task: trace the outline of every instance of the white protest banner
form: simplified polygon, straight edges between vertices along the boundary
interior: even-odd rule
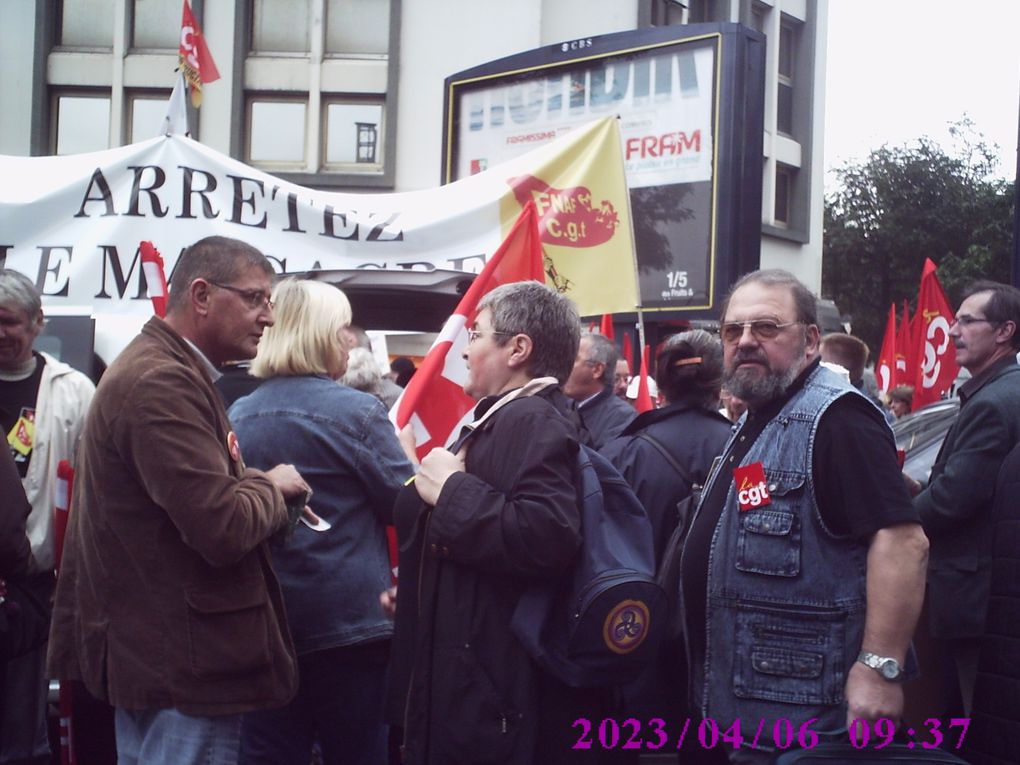
[[[470,178],[431,190],[392,194],[329,193],[298,186],[253,168],[178,134],[105,151],[61,157],[0,157],[0,265],[26,273],[42,291],[45,306],[90,306],[94,315],[152,313],[138,243],[148,239],[162,252],[169,277],[183,248],[208,235],[229,236],[249,242],[270,257],[280,272],[344,268],[446,268],[479,273],[529,199],[535,201],[546,259],[547,281],[569,294],[584,315],[634,310],[637,302],[631,227],[617,120],[604,117],[555,141]]]

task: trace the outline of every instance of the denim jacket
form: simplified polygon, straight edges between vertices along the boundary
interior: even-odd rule
[[[229,411],[246,463],[264,470],[282,463],[292,463],[314,490],[308,505],[332,526],[328,531],[316,532],[299,523],[286,548],[272,547],[273,562],[282,587],[291,632],[299,654],[390,637],[393,628],[379,607],[378,596],[391,582],[385,527],[392,522],[392,509],[396,494],[413,470],[403,454],[382,404],[374,397],[339,384],[322,375],[271,378],[250,395],[237,400]]]
[[[814,439],[821,416],[840,396],[860,394],[824,367],[817,368],[757,439],[741,465],[762,462],[770,498],[769,505],[739,512],[736,487],[730,486],[723,513],[714,533],[709,558],[705,666],[693,668],[703,714],[728,725],[739,719],[746,746],[757,739],[759,748],[772,749],[775,721],[788,718],[796,735],[799,724],[816,717],[812,731],[835,730],[844,725],[844,685],[861,646],[866,605],[866,543],[836,537],[824,527],[816,502],[812,472]],[[732,473],[718,470],[710,480],[732,480]],[[732,436],[720,464],[724,464],[733,443]]]

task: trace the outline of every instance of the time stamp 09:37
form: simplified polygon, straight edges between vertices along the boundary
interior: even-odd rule
[[[948,722],[935,718],[927,718],[921,728],[897,727],[892,719],[881,718],[873,722],[856,718],[847,731],[838,733],[817,731],[814,726],[818,719],[812,718],[796,726],[790,719],[780,718],[770,723],[759,719],[753,736],[744,736],[739,718],[727,727],[710,718],[699,720],[685,719],[671,725],[660,717],[643,722],[632,717],[621,721],[607,717],[596,723],[586,718],[577,718],[572,725],[578,735],[572,749],[642,749],[646,750],[679,749],[685,746],[709,749],[722,746],[732,749],[741,747],[754,748],[759,746],[784,750],[794,748],[811,749],[823,742],[836,740],[844,735],[853,748],[880,750],[896,742],[911,748],[932,749],[959,749],[962,745],[970,723],[970,718],[951,718]]]

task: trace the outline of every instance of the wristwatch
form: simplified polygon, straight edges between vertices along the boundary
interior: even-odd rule
[[[889,657],[884,657],[871,652],[862,650],[856,660],[874,669],[885,679],[891,681],[900,680],[903,674],[903,670],[900,664],[896,659]]]

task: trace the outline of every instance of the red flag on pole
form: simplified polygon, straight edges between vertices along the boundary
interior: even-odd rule
[[[914,381],[914,348],[912,340],[913,336],[913,326],[909,314],[909,302],[904,299],[901,322],[898,329],[895,350],[895,368],[892,375],[891,387],[904,384],[913,385]]]
[[[623,357],[627,362],[629,374],[633,374],[634,370],[633,351],[630,331],[625,331],[623,338],[623,344],[622,353]]]
[[[879,354],[876,360],[875,370],[879,389],[884,393],[895,387],[896,351],[896,307],[894,302],[890,307],[882,344]]]
[[[537,213],[533,202],[529,202],[522,211],[506,238],[474,281],[428,353],[391,413],[398,429],[410,422],[414,425],[418,456],[423,456],[434,447],[443,446],[458,425],[477,403],[463,392],[467,371],[462,354],[467,342],[467,329],[474,320],[480,299],[494,288],[508,283],[530,280],[544,282],[543,259]]]
[[[202,95],[202,85],[217,80],[220,76],[199,26],[194,17],[188,0],[184,0],[179,48],[179,67],[190,84],[192,104],[197,108],[201,105]]]
[[[926,258],[922,275],[915,320],[919,330],[913,339],[917,364],[915,377],[913,405],[915,409],[928,403],[939,400],[951,387],[959,372],[955,357],[955,347],[949,336],[949,329],[954,319],[954,313],[937,278],[935,263]]]
[[[649,411],[654,408],[649,389],[648,378],[649,356],[649,346],[645,345],[643,349],[639,380],[635,404],[635,408],[638,413]]]
[[[615,340],[615,332],[612,319],[612,314],[606,314],[602,315],[600,330],[601,334],[611,340]]]
[[[150,241],[141,241],[140,246],[140,251],[142,266],[146,281],[149,296],[152,301],[155,314],[161,318],[165,318],[168,295],[168,288],[165,273],[164,263],[159,252]]]

